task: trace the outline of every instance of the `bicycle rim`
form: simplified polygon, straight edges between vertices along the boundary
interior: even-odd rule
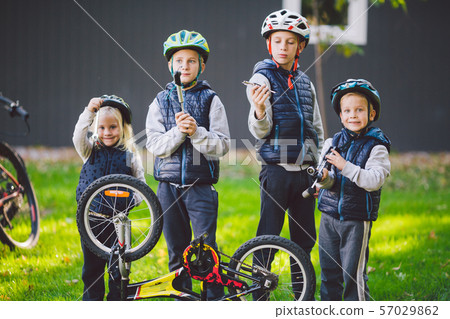
[[[80,211],[82,216],[77,217],[79,224],[79,228],[82,239],[89,249],[102,258],[107,259],[111,253],[111,248],[122,243],[118,242],[117,232],[118,228],[117,218],[121,216],[129,222],[129,226],[126,226],[131,236],[129,246],[125,247],[123,258],[128,261],[132,261],[142,257],[146,254],[156,245],[161,233],[162,224],[160,208],[153,193],[149,194],[138,186],[128,182],[131,176],[124,176],[123,180],[115,178],[109,178],[107,184],[101,182],[103,178],[96,181],[99,182],[86,189],[87,196],[87,200],[82,198],[83,206]]]
[[[262,289],[252,294],[248,294],[240,297],[239,299],[245,301],[281,301],[304,300],[309,300],[313,297],[315,282],[315,277],[312,266],[307,258],[305,253],[297,246],[286,239],[275,236],[261,236],[255,238],[244,244],[236,252],[230,265],[234,269],[249,276],[256,278],[260,277],[252,267],[256,266],[274,275],[270,279],[272,280],[271,287],[266,289]],[[257,285],[257,281],[253,279],[246,279],[242,276],[236,275],[236,278],[246,281],[249,287]],[[237,290],[229,292],[236,293],[241,292]],[[262,281],[261,285],[266,284]]]
[[[0,170],[0,196],[3,198],[16,194],[13,198],[4,202],[3,206],[0,209],[0,239],[12,249],[16,247],[21,248],[31,248],[35,246],[38,240],[39,234],[39,213],[36,199],[34,191],[30,182],[22,160],[16,152],[5,142],[0,145],[0,164],[4,168]],[[20,183],[17,186],[16,182]]]

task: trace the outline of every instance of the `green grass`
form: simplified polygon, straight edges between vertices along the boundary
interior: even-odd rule
[[[392,175],[384,186],[379,218],[373,225],[370,243],[369,276],[369,286],[374,300],[450,300],[448,278],[450,255],[450,206],[450,154],[425,154],[407,155],[393,154],[392,159]],[[41,232],[38,245],[34,249],[10,251],[5,245],[0,244],[0,300],[79,300],[82,294],[83,286],[81,279],[82,255],[75,217],[76,210],[75,191],[81,166],[80,161],[75,157],[73,161],[27,160],[28,169],[36,191],[41,212]],[[229,160],[223,162],[220,182],[216,185],[219,195],[219,214],[217,238],[221,250],[230,256],[243,243],[255,235],[259,217],[259,192],[258,177],[259,167],[255,165],[239,165],[244,159],[238,156],[237,165],[229,165]],[[167,254],[164,240],[162,236],[160,242],[148,255],[132,264],[131,280],[136,281],[153,278],[167,273]],[[316,299],[320,285],[320,268],[317,245],[311,255],[317,278]],[[149,185],[156,191],[156,182],[148,175]],[[316,211],[316,225],[319,229],[320,212]],[[289,237],[286,225],[281,235]]]

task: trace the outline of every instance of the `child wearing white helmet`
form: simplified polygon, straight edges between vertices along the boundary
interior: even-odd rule
[[[268,14],[261,27],[261,34],[265,39],[270,58],[256,64],[250,81],[259,84],[247,89],[247,97],[251,106],[248,119],[249,129],[253,136],[258,139],[257,152],[262,164],[260,175],[261,189],[261,215],[256,235],[272,234],[279,235],[283,226],[286,210],[288,210],[289,220],[290,238],[309,254],[316,242],[316,233],[314,216],[315,202],[314,198],[303,198],[301,193],[309,184],[311,179],[306,170],[310,165],[315,165],[323,142],[323,128],[314,86],[307,75],[298,69],[299,56],[309,42],[310,30],[306,19],[299,14],[285,9]]]
[[[368,248],[372,224],[377,218],[382,186],[390,171],[389,151],[391,143],[386,135],[378,128],[369,126],[380,117],[380,95],[371,83],[363,79],[350,79],[335,86],[332,90],[331,98],[333,108],[340,118],[343,128],[331,138],[325,141],[322,155],[331,166],[330,170],[324,169],[322,181],[318,185],[321,189],[319,193],[318,208],[322,213],[319,234],[319,254],[321,269],[321,286],[320,290],[321,300],[330,301],[342,300],[353,301],[357,300],[366,301],[371,299],[367,283],[368,278],[366,270],[369,254]],[[338,148],[330,150],[330,146]]]
[[[195,237],[208,233],[205,243],[216,248],[216,234],[218,207],[218,195],[213,185],[219,180],[219,158],[228,152],[230,145],[230,136],[226,113],[222,102],[206,81],[200,81],[199,76],[204,71],[210,48],[205,38],[199,32],[182,30],[169,36],[163,47],[163,52],[168,62],[168,67],[175,80],[167,84],[165,90],[159,93],[150,105],[146,121],[147,137],[147,149],[156,156],[154,168],[154,177],[159,182],[157,194],[164,212],[163,232],[167,243],[169,258],[169,270],[173,271],[183,266],[183,250],[190,244],[192,229]],[[223,295],[223,287],[211,286],[207,290],[207,299],[217,299]],[[189,278],[185,278],[183,285],[189,289],[192,284]]]

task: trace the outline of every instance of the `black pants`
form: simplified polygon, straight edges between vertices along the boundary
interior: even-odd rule
[[[82,245],[83,254],[84,258],[84,262],[82,270],[82,279],[84,284],[83,301],[100,301],[104,300],[105,292],[105,283],[104,276],[108,262],[92,253],[83,243]],[[120,286],[120,282],[116,282],[108,275],[109,278],[108,283],[109,291],[107,295],[107,301],[121,300]]]
[[[100,301],[104,300],[105,292],[104,274],[108,265],[108,261],[93,254],[83,243],[81,244],[84,258],[84,262],[82,270],[82,279],[84,284],[83,301]],[[99,233],[96,234],[99,240],[104,242],[107,246],[111,247],[116,240],[114,225],[110,224],[106,229],[92,226],[92,229],[96,229]],[[116,282],[108,275],[109,278],[108,283],[109,291],[107,297],[107,301],[121,300],[120,281]],[[114,233],[114,237],[110,235]],[[91,223],[95,223],[92,220]]]
[[[289,221],[290,239],[301,247],[309,255],[316,241],[316,232],[314,216],[315,204],[314,198],[312,197],[306,199],[302,197],[302,192],[310,186],[311,179],[305,170],[301,171],[289,171],[278,165],[263,165],[260,175],[261,199],[261,206],[260,219],[257,231],[257,235],[280,235],[284,222],[286,209],[288,211]]]

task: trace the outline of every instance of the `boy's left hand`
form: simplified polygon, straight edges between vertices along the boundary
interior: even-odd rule
[[[347,162],[336,150],[332,149],[331,152],[333,153],[326,156],[328,162],[335,166],[337,168],[342,171],[345,166]]]
[[[188,114],[183,112],[179,112],[175,114],[176,123],[179,130],[179,131],[188,135],[191,136],[196,132],[197,128],[197,124],[194,118]]]

